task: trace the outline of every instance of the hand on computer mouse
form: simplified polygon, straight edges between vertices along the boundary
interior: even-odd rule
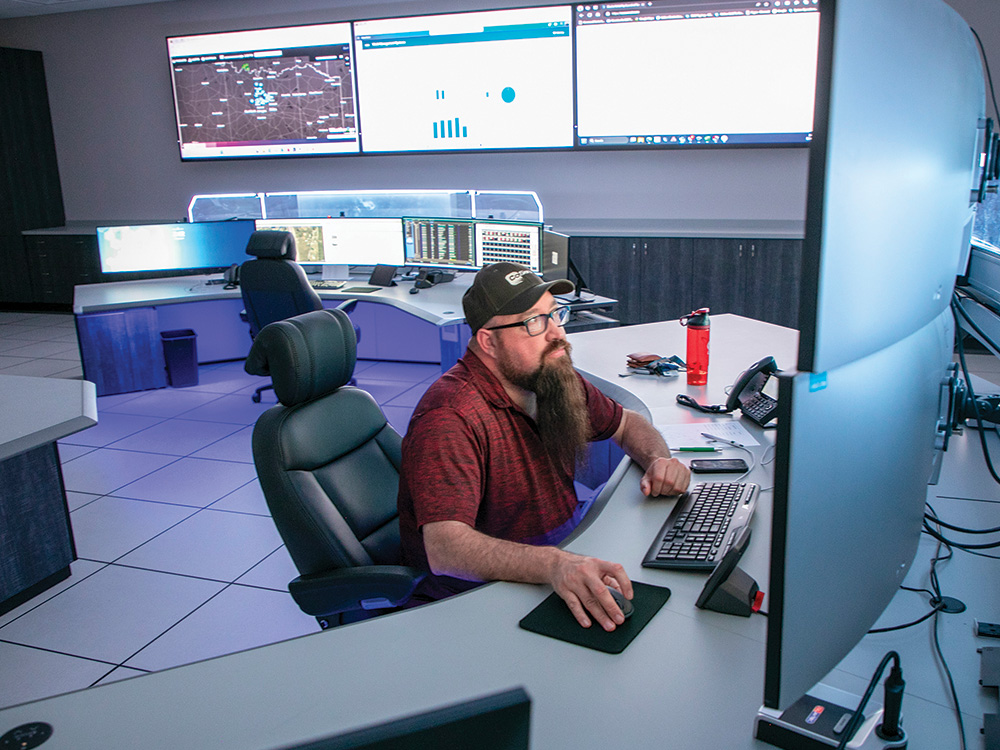
[[[615,601],[621,610],[626,620],[630,618],[634,612],[634,604],[628,599],[616,588],[608,586],[608,589]]]

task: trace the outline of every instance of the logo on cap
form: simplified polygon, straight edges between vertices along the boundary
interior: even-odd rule
[[[505,278],[510,285],[515,286],[523,282],[523,277],[526,271],[515,271],[506,275]]]

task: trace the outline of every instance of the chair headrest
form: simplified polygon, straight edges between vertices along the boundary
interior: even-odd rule
[[[245,363],[245,371],[253,375],[270,376],[278,399],[286,407],[314,400],[343,386],[351,379],[356,362],[356,338],[354,326],[347,314],[338,309],[326,309],[310,312],[267,325],[256,336]]]
[[[295,261],[297,256],[294,234],[286,231],[266,230],[258,230],[251,234],[246,249],[246,254],[260,258],[271,258]]]

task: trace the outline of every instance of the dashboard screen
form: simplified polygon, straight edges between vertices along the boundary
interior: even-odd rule
[[[120,272],[170,271],[222,269],[249,260],[245,249],[255,226],[252,219],[214,222],[180,223],[98,227],[96,231],[102,273]]]
[[[363,150],[367,152],[392,152],[572,147],[573,143],[573,101],[571,19],[570,5],[363,21],[354,21],[354,30]]]
[[[577,145],[583,147],[742,144],[804,144],[811,140],[819,25],[818,0],[785,0],[690,3],[678,0],[575,5],[577,120]]]
[[[181,159],[359,153],[350,23],[329,24],[172,37],[167,39]]]
[[[381,264],[399,266],[403,265],[404,253],[402,222],[401,218],[347,218],[340,217],[320,219],[284,219],[256,220],[256,228],[260,230],[275,230],[292,232],[296,240],[297,262],[302,265],[314,264],[353,265],[365,266]]]

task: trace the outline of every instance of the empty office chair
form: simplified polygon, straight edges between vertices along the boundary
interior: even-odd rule
[[[269,324],[308,312],[323,309],[322,301],[310,285],[303,270],[296,261],[296,249],[294,236],[288,231],[253,231],[246,247],[246,253],[256,259],[245,261],[240,268],[239,281],[251,338],[255,338],[259,331]],[[271,389],[271,384],[257,388],[252,397],[254,402],[260,402],[262,390]]]
[[[423,576],[417,569],[400,566],[400,538],[396,503],[402,439],[390,425],[370,393],[348,385],[356,362],[356,339],[353,324],[341,309],[314,311],[266,326],[256,337],[244,367],[252,374],[270,375],[280,403],[260,416],[253,431],[252,451],[259,480],[273,519],[300,574],[288,587],[301,610],[317,617],[322,627],[366,617],[372,611],[404,605]]]

